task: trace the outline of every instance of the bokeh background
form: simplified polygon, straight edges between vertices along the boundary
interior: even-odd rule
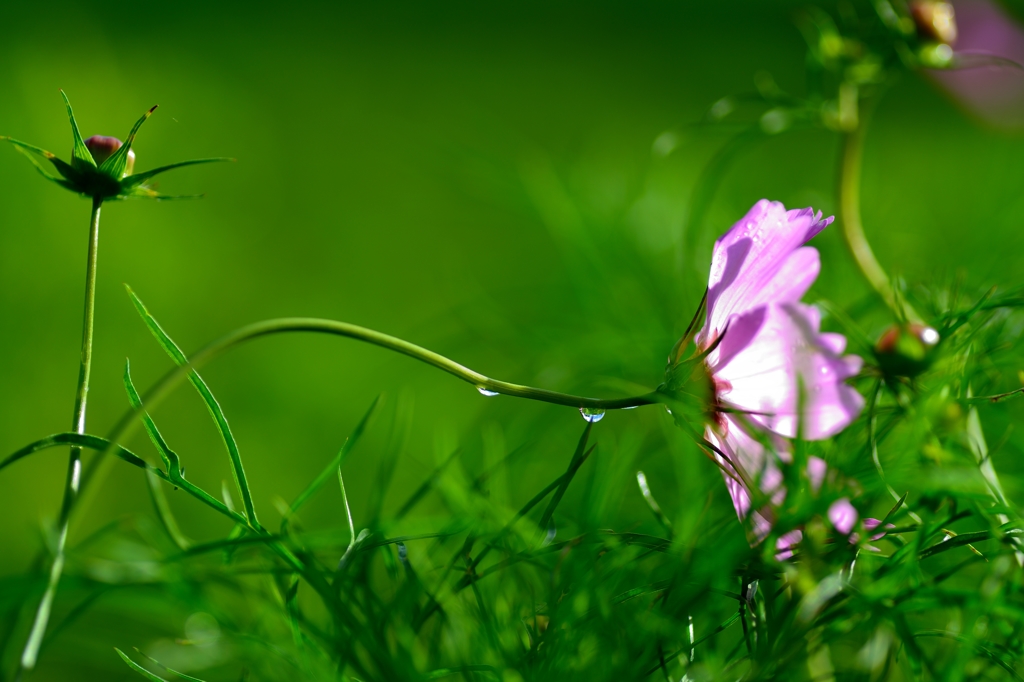
[[[768,136],[744,148],[728,168],[700,225],[687,220],[698,175],[737,128],[693,126],[721,96],[752,91],[757,74],[769,73],[785,91],[804,93],[805,44],[792,19],[804,2],[316,3],[172,3],[18,3],[6,7],[0,54],[0,132],[68,156],[71,139],[58,88],[67,91],[84,134],[125,135],[138,116],[154,103],[162,105],[139,134],[137,170],[204,156],[235,156],[237,163],[180,170],[162,177],[163,192],[206,194],[198,201],[112,203],[103,208],[95,359],[88,431],[103,435],[127,408],[120,376],[129,357],[137,386],[148,387],[171,366],[124,294],[128,282],[181,347],[189,352],[243,324],[277,316],[316,316],[358,323],[417,342],[496,378],[589,395],[613,396],[650,390],[661,381],[665,356],[698,305],[712,240],[762,197],[834,213],[838,136],[816,127]],[[338,338],[295,335],[261,340],[219,359],[203,372],[231,421],[263,519],[276,519],[275,498],[292,499],[334,454],[376,394],[413,407],[412,427],[386,505],[418,487],[437,460],[461,446],[468,471],[523,448],[500,493],[519,504],[562,469],[584,424],[574,409],[478,395],[471,386],[403,357]],[[908,74],[881,99],[867,136],[863,196],[865,228],[882,263],[909,283],[946,286],[961,276],[970,290],[1024,284],[1024,135],[976,119],[925,75]],[[43,181],[11,147],[0,152],[0,455],[69,426],[78,364],[88,202]],[[669,511],[708,500],[723,514],[732,513],[717,471],[679,438],[660,408],[607,415],[594,434],[631,493],[610,520],[646,514],[631,474],[643,467]],[[54,449],[0,473],[0,581],[28,570],[60,503],[66,457]],[[231,475],[223,447],[197,396],[184,386],[156,414],[195,482],[215,493]],[[88,620],[45,659],[37,679],[59,679],[70,662],[132,679],[97,638],[128,649],[183,626],[155,616],[129,624]],[[114,519],[151,510],[140,472],[116,465],[98,488],[74,531],[72,543]],[[812,295],[852,309],[871,299],[833,228],[816,239],[824,267]],[[349,461],[346,474],[356,520],[369,503],[388,429],[383,427]],[[200,539],[227,533],[227,523],[190,500],[170,497],[187,534]],[[995,456],[1010,496],[1021,500],[1021,436],[1005,438]],[[1023,413],[1014,403],[984,417],[996,442]],[[340,523],[336,497],[310,509],[309,525]],[[873,337],[890,321],[880,314],[862,320]],[[143,438],[131,447],[153,458]],[[424,525],[439,508],[425,504]]]

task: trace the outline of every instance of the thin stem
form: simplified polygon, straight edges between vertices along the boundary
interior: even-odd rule
[[[180,365],[167,373],[143,396],[141,408],[126,413],[109,434],[111,444],[103,454],[107,456],[119,441],[125,440],[133,434],[144,411],[151,411],[190,373],[233,347],[254,339],[279,333],[304,332],[324,333],[355,339],[404,354],[443,370],[485,391],[573,407],[605,410],[621,409],[663,402],[663,396],[656,391],[638,396],[615,399],[601,399],[584,397],[516,384],[490,378],[432,351],[390,335],[348,323],[318,318],[278,318],[255,323],[238,329],[211,343],[192,356],[188,363]]]
[[[843,150],[840,169],[839,199],[842,233],[853,258],[865,279],[895,314],[912,322],[922,322],[921,318],[907,301],[898,301],[888,277],[876,258],[865,235],[861,219],[860,206],[860,181],[862,170],[863,142],[867,116],[862,116],[860,123],[843,135]]]
[[[81,481],[81,448],[75,446],[71,448],[63,501],[59,519],[54,558],[51,567],[47,588],[38,607],[34,622],[22,654],[21,663],[22,670],[32,670],[36,664],[39,650],[46,630],[53,601],[61,576],[65,559],[64,555],[71,512],[79,492]],[[94,327],[95,297],[99,228],[102,199],[94,197],[91,212],[86,274],[84,312],[80,369],[75,401],[72,427],[73,433],[85,434],[86,409],[90,378]]]

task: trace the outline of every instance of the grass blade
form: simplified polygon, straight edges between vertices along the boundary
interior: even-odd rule
[[[107,439],[90,435],[67,432],[52,435],[34,442],[20,449],[0,462],[0,470],[1,470],[21,459],[43,450],[63,445],[74,445],[102,452],[112,445]],[[122,446],[115,445],[111,451],[113,455],[137,467],[145,469],[152,468],[144,460]]]
[[[190,540],[183,534],[171,510],[159,477],[151,471],[147,470],[147,484],[158,518],[168,536],[180,550],[187,550],[191,544]]]
[[[218,427],[229,455],[234,479],[243,503],[244,514],[248,524],[254,528],[260,528],[238,447],[222,409],[205,382],[196,371],[192,370],[189,374],[189,380],[199,393]],[[179,348],[160,326],[131,288],[126,286],[127,291],[133,303],[149,330],[172,359],[179,366],[188,364],[188,360]]]
[[[158,666],[163,670],[177,678],[191,682],[205,682],[202,680],[179,672],[167,667],[155,659],[143,653],[136,648],[136,652],[141,656]],[[115,649],[133,670],[138,670],[138,667],[133,665],[129,658],[119,650]],[[152,676],[156,679],[164,679],[154,676]],[[153,673],[147,673],[149,676]]]
[[[540,520],[538,525],[544,532],[548,529],[553,515],[569,485],[582,464],[592,452],[586,449],[587,442],[592,428],[592,423],[588,423],[580,439],[566,471],[559,485],[551,499]]]
[[[133,661],[124,653],[119,649],[115,647],[117,653],[128,666],[130,668],[152,682],[169,682],[164,678],[160,677],[150,672]]]
[[[377,396],[369,408],[345,442],[338,453],[324,469],[295,500],[290,507],[289,516],[298,512],[308,501],[335,473],[346,460],[354,447],[370,423],[382,401],[382,396]]]

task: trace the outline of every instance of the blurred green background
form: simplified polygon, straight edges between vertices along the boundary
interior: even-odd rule
[[[319,316],[361,324],[417,342],[496,378],[589,395],[612,396],[652,389],[661,381],[665,356],[699,303],[711,241],[763,197],[834,213],[837,134],[815,128],[771,137],[742,151],[723,178],[702,226],[685,221],[697,176],[735,130],[691,127],[719,97],[752,90],[755,74],[766,70],[786,91],[804,93],[805,45],[792,20],[802,2],[311,3],[197,3],[20,3],[5,8],[6,33],[0,45],[0,132],[68,156],[71,139],[58,88],[67,91],[83,133],[123,136],[143,110],[161,104],[136,141],[138,171],[187,158],[232,155],[238,164],[205,166],[162,176],[163,192],[207,194],[197,201],[112,203],[103,208],[95,359],[88,431],[103,435],[127,408],[120,377],[127,356],[138,387],[148,387],[171,366],[135,313],[121,285],[128,282],[187,353],[242,324],[278,316]],[[413,431],[398,466],[392,501],[422,483],[436,459],[461,446],[468,470],[527,445],[503,494],[519,504],[562,469],[585,422],[571,409],[479,395],[469,386],[409,359],[342,339],[295,335],[261,340],[218,360],[203,372],[231,420],[263,519],[275,520],[274,498],[292,499],[332,456],[378,392],[415,403]],[[945,285],[962,273],[972,288],[1024,282],[1024,137],[979,126],[924,77],[906,75],[881,101],[868,134],[863,194],[865,227],[883,264],[909,281]],[[69,426],[78,361],[88,202],[43,181],[11,147],[0,159],[0,455]],[[718,471],[678,437],[659,408],[610,414],[594,433],[633,499],[611,517],[648,519],[631,474],[643,467],[670,511],[712,498],[718,514],[732,514]],[[51,449],[0,474],[0,578],[25,572],[41,543],[41,520],[55,518],[65,474],[65,454]],[[155,415],[193,480],[215,494],[230,474],[223,447],[197,396],[184,386]],[[117,465],[100,487],[71,540],[150,503],[139,471]],[[817,239],[824,267],[813,294],[850,307],[869,297],[833,228]],[[387,444],[385,428],[356,452],[347,469],[357,528],[377,473],[377,455]],[[227,533],[228,524],[192,501],[170,495],[186,533],[199,539]],[[1019,435],[995,454],[1011,497],[1019,498]],[[341,523],[336,498],[310,512],[310,525]],[[149,636],[121,627],[111,626],[111,646],[142,645]],[[1022,410],[1010,404],[993,417],[993,441]],[[55,660],[110,656],[75,648],[72,632]],[[873,337],[889,322],[879,315],[864,324]],[[152,457],[143,439],[131,447]]]

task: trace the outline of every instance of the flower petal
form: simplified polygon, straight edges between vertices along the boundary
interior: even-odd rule
[[[740,520],[750,518],[753,542],[761,542],[770,531],[774,522],[773,508],[782,505],[787,493],[778,461],[791,462],[792,458],[786,441],[776,435],[769,433],[763,434],[773,449],[767,449],[763,442],[752,436],[747,428],[736,418],[726,415],[716,428],[709,427],[706,431],[706,439],[724,454],[715,453],[736,512]],[[813,456],[808,459],[806,471],[813,491],[818,491],[828,470],[825,461]],[[770,503],[751,513],[751,496],[747,485],[757,485]],[[784,548],[786,535],[779,538],[780,550]],[[799,530],[797,534],[793,543],[799,541]]]
[[[863,398],[843,381],[859,372],[862,362],[858,356],[840,356],[834,349],[840,346],[832,334],[823,340],[819,328],[819,315],[815,309],[799,303],[767,305],[732,320],[719,347],[708,357],[708,363],[719,389],[718,399],[724,404],[747,412],[751,420],[784,437],[796,437],[799,418],[800,391],[803,390],[803,437],[814,440],[830,437],[850,423],[864,406]]]
[[[828,516],[829,520],[835,529],[842,535],[849,535],[852,531],[859,517],[858,513],[849,500],[850,499],[844,497],[834,502],[828,509]]]
[[[707,331],[722,330],[731,316],[741,314],[767,302],[796,302],[818,275],[817,253],[804,253],[791,263],[790,256],[832,221],[831,217],[824,220],[810,208],[787,211],[781,203],[761,200],[715,244],[709,280]]]
[[[781,503],[785,495],[785,490],[782,486],[782,474],[762,443],[751,437],[737,421],[725,415],[719,428],[706,428],[706,439],[717,447],[728,459],[717,453],[715,457],[723,473],[726,485],[738,517],[744,521],[751,513],[751,498],[748,485],[758,485],[764,493],[774,499],[781,494],[776,503]],[[770,532],[772,524],[762,513],[754,512],[751,519],[753,535],[758,543]],[[776,446],[784,446],[783,442],[776,437]]]

